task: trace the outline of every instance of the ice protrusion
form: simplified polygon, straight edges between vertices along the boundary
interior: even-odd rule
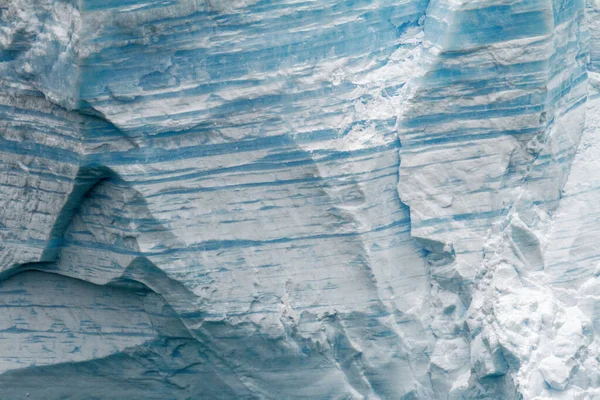
[[[544,270],[544,262],[540,246],[540,242],[535,233],[515,214],[511,217],[511,221],[509,227],[509,235],[511,246],[527,270],[535,271]]]
[[[553,355],[543,360],[540,367],[540,371],[544,379],[544,382],[551,388],[555,390],[562,391],[567,387],[574,371],[576,370],[576,364],[572,363],[565,363],[565,361]]]

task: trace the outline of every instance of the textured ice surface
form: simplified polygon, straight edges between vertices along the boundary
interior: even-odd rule
[[[600,399],[600,206],[600,2],[565,0],[0,0],[0,399],[545,399]]]

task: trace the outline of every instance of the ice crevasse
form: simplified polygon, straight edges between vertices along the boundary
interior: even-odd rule
[[[0,399],[600,399],[600,129],[600,1],[563,0],[0,0]]]

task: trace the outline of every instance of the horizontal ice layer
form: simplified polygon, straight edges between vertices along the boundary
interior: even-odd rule
[[[519,358],[524,356],[491,333],[496,325],[511,325],[509,319],[526,304],[516,302],[508,295],[506,305],[489,310],[491,300],[483,295],[494,269],[496,257],[503,245],[511,244],[510,251],[518,268],[528,271],[543,270],[545,265],[540,240],[531,230],[542,223],[556,207],[583,130],[587,92],[587,73],[588,35],[583,2],[555,3],[548,1],[532,1],[514,3],[434,1],[430,4],[425,22],[424,52],[420,62],[423,72],[410,81],[410,100],[399,126],[401,164],[399,170],[399,196],[410,208],[411,234],[430,254],[433,287],[431,299],[433,308],[432,330],[438,339],[432,357],[432,381],[436,392],[449,393],[450,398],[476,398],[486,392],[493,397],[503,397],[515,392],[528,393],[527,382],[522,382],[516,372],[525,370]],[[462,309],[468,309],[470,324],[466,330],[460,325],[465,312],[447,316],[447,300],[460,296]]]
[[[520,219],[521,214],[527,216],[528,211],[523,209],[512,215],[509,227],[496,238],[494,255],[485,264],[485,271],[472,304],[469,322],[471,330],[479,333],[475,341],[490,352],[495,351],[514,371],[513,379],[525,398],[543,397],[592,398],[598,396],[597,357],[597,287],[597,248],[594,243],[596,219],[594,212],[594,200],[590,198],[596,184],[592,170],[596,164],[594,152],[597,148],[595,136],[598,128],[597,95],[595,90],[590,91],[590,100],[586,106],[586,126],[558,207],[551,217],[528,227],[528,237],[538,239],[537,251],[541,253],[544,263],[544,269],[531,270],[524,255],[532,255],[533,251],[523,246],[523,240],[514,240],[514,226],[525,224]],[[481,375],[498,375],[500,363],[475,355],[476,365],[481,365]]]
[[[278,5],[256,4],[230,10],[214,10],[212,5],[188,3],[133,5],[83,3],[77,34],[78,75],[72,76],[80,112],[68,112],[49,103],[48,99],[70,109],[74,104],[55,100],[46,87],[36,87],[48,100],[31,90],[31,79],[17,68],[23,63],[36,61],[36,54],[25,52],[4,65],[8,79],[5,90],[14,100],[6,108],[7,131],[12,132],[3,145],[8,172],[39,177],[17,194],[8,183],[3,192],[14,210],[9,215],[26,215],[30,220],[18,220],[5,230],[7,251],[2,265],[7,274],[26,266],[103,285],[143,285],[163,297],[196,341],[222,360],[213,372],[226,381],[232,398],[254,395],[308,398],[343,395],[381,397],[428,392],[426,351],[430,345],[424,301],[428,288],[427,270],[419,247],[410,238],[408,212],[397,196],[398,142],[395,130],[397,108],[402,106],[398,92],[410,75],[421,34],[418,23],[426,4],[318,3]],[[18,134],[30,120],[39,121],[27,136]],[[23,229],[37,224],[39,234]],[[281,38],[277,46],[264,38]],[[336,17],[323,25],[325,15]],[[147,39],[148,51],[140,51]],[[63,165],[60,170],[45,166]]]
[[[25,272],[2,282],[0,289],[3,299],[3,320],[0,327],[2,338],[0,345],[0,364],[3,372],[24,367],[49,365],[70,362],[77,362],[106,357],[156,339],[161,333],[162,326],[179,322],[166,312],[167,307],[162,299],[147,290],[134,292],[122,289],[103,288],[84,282],[55,275],[38,272]]]
[[[457,253],[478,252],[492,220],[504,214],[512,207],[516,197],[515,189],[521,187],[524,178],[536,181],[532,201],[551,204],[556,201],[582,130],[583,114],[580,107],[586,99],[587,85],[585,65],[587,32],[583,22],[583,5],[574,3],[554,16],[552,2],[527,2],[511,5],[500,5],[478,2],[461,5],[453,3],[437,2],[431,5],[426,25],[425,45],[427,49],[422,61],[427,67],[427,72],[415,80],[409,110],[401,124],[402,162],[399,191],[403,201],[410,206],[413,236],[445,244],[451,243]],[[528,14],[532,17],[525,30],[519,28]]]

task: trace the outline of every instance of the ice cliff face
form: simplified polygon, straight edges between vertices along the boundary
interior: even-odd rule
[[[600,399],[600,305],[600,176],[600,4],[573,0],[377,0],[159,0],[0,0],[0,399],[33,399],[251,399]]]

